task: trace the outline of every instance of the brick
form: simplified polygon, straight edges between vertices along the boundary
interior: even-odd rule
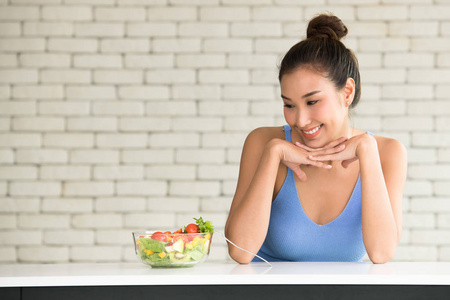
[[[382,57],[380,53],[362,53],[358,54],[358,60],[360,67],[360,69],[373,68],[380,68],[382,65]]]
[[[123,24],[117,23],[80,23],[75,25],[75,36],[86,37],[97,37],[101,38],[108,37],[123,37],[125,34],[125,30]]]
[[[224,127],[227,132],[239,131],[248,132],[258,127],[268,126],[272,126],[276,125],[274,119],[266,116],[260,117],[251,116],[241,117],[234,117],[230,116],[225,118]]]
[[[144,176],[144,170],[143,166],[127,166],[122,165],[118,166],[98,166],[94,167],[93,172],[93,178],[97,180],[107,179],[114,180],[138,179],[142,179]]]
[[[449,128],[450,124],[450,117],[446,117],[440,116],[435,119],[435,127],[440,129],[443,128]]]
[[[150,21],[193,21],[197,19],[197,9],[194,7],[182,7],[175,6],[171,7],[150,7],[147,11],[147,16]],[[183,2],[184,6],[189,3]]]
[[[70,255],[71,261],[78,262],[114,262],[120,260],[122,255],[122,248],[119,246],[75,246],[70,248]]]
[[[278,71],[276,70],[253,70],[251,73],[250,83],[255,84],[268,84],[275,85],[275,86],[279,84],[278,79]]]
[[[176,63],[177,67],[185,68],[216,68],[225,67],[226,63],[226,56],[222,54],[179,54],[176,58]]]
[[[84,166],[40,166],[40,178],[44,180],[63,180],[65,181],[89,179],[91,178],[91,172],[90,167]]]
[[[167,183],[163,181],[134,181],[132,182],[121,182],[117,183],[117,194],[127,196],[140,196],[144,195],[149,196],[158,196],[165,195],[167,191]]]
[[[234,147],[242,149],[246,136],[246,134],[236,133],[223,133],[219,134],[215,133],[205,133],[202,137],[202,144],[204,148],[230,148]]]
[[[441,53],[437,55],[437,66],[440,67],[449,67],[450,65],[450,54],[448,53]]]
[[[90,68],[94,69],[101,68],[109,68],[113,69],[118,68],[123,68],[122,61],[122,57],[119,55],[111,55],[103,54],[101,55],[74,55],[74,67],[79,68]],[[88,87],[91,88],[99,88],[97,89],[110,88],[108,87]],[[78,86],[74,88],[79,88]],[[70,88],[72,87],[67,87]],[[82,87],[85,88],[87,87]]]
[[[405,115],[406,109],[406,103],[402,101],[367,101],[359,103],[355,110],[355,115],[362,116],[366,115],[369,116],[376,116],[380,115],[385,116],[401,116]]]
[[[275,116],[282,117],[283,115],[283,102],[280,100],[276,100],[274,101],[255,101],[251,103],[250,104],[250,115],[255,116]]]
[[[16,249],[13,247],[0,247],[0,262],[3,263],[16,263],[17,259],[16,253]]]
[[[153,54],[147,55],[126,54],[125,59],[125,66],[131,68],[143,69],[172,68],[174,65],[174,54]]]
[[[49,199],[42,199],[42,212],[51,213],[91,213],[93,210],[93,200],[88,198],[53,198]]]
[[[23,212],[32,213],[36,213],[40,211],[40,200],[37,198],[33,198],[28,197],[24,198],[0,198],[0,212],[5,213],[25,213]]]
[[[120,120],[119,127],[121,131],[142,131],[146,132],[151,131],[151,132],[164,131],[169,131],[171,128],[171,122],[170,118],[149,118],[147,117],[143,118],[139,118],[133,117],[135,118],[121,118]]]
[[[54,133],[44,134],[43,141],[43,145],[46,147],[70,148],[89,148],[93,147],[94,143],[94,134],[76,133],[60,133],[62,134]]]
[[[154,70],[146,72],[146,82],[153,84],[167,84],[188,83],[196,83],[196,70],[178,69],[176,70]]]
[[[89,230],[53,230],[51,231],[46,231],[44,234],[44,244],[49,245],[85,245],[94,244],[94,232]]]
[[[97,52],[99,48],[97,39],[77,38],[49,38],[47,44],[48,51],[57,52],[80,53],[88,53]]]
[[[411,149],[407,149],[408,162],[410,163],[414,163],[418,164],[423,163],[436,163],[437,161],[436,149],[419,149],[413,148]]]
[[[134,134],[118,133],[116,134],[98,134],[96,138],[96,146],[100,148],[120,148],[124,149],[135,148],[145,148],[148,142],[148,138],[147,134]]]
[[[438,161],[441,162],[450,162],[450,149],[446,148],[448,149],[438,149]]]
[[[270,22],[263,22],[241,23],[236,23],[231,23],[231,36],[234,37],[280,37],[282,34],[282,28],[280,23]]]
[[[3,214],[0,219],[0,230],[5,230],[16,229],[17,227],[17,217],[14,215],[5,215]]]
[[[90,71],[80,70],[42,70],[40,76],[42,83],[62,83],[66,84],[77,83],[91,83],[92,80]]]
[[[257,21],[277,21],[281,20],[286,21],[297,21],[303,18],[303,8],[293,6],[289,7],[265,6],[260,7],[254,7],[252,10],[252,20]]]
[[[417,131],[415,132],[422,131],[433,130],[434,126],[433,122],[433,118],[429,117],[417,117],[409,116],[407,117],[384,117],[382,121],[382,128],[385,130],[403,130],[407,131],[412,130]]]
[[[74,215],[72,218],[72,226],[75,228],[90,228],[94,229],[101,228],[121,228],[123,225],[123,219],[122,215],[118,214],[114,214],[86,214]]]
[[[39,246],[33,247],[27,246],[25,247],[21,245],[17,251],[18,261],[26,263],[60,263],[69,261],[69,247],[45,247]],[[32,253],[32,255],[29,254]]]
[[[32,182],[11,182],[9,186],[9,194],[13,196],[53,196],[60,195],[61,189],[61,184],[58,182],[51,182],[47,181],[43,182],[37,181]]]
[[[435,228],[435,224],[437,224],[436,216],[432,213],[407,213],[403,215],[403,226],[406,228],[413,228],[424,229],[431,228],[429,229]]]
[[[433,54],[428,54],[406,53],[395,53],[391,54],[387,53],[384,58],[384,65],[387,67],[433,67],[435,59]]]
[[[448,198],[442,197],[415,197],[410,200],[410,210],[414,212],[424,213],[427,212],[434,212],[439,213],[446,212],[450,212],[450,202]]]
[[[441,99],[447,99],[448,95],[450,91],[450,85],[437,85],[436,90],[436,98]]]
[[[174,157],[173,151],[167,149],[161,150],[157,150],[152,149],[148,150],[125,150],[121,151],[122,153],[121,161],[125,163],[151,164],[163,164],[172,163],[174,160],[173,155]]]
[[[172,181],[170,185],[169,191],[169,195],[174,196],[218,196],[220,193],[220,183],[215,181]]]
[[[147,201],[147,206],[149,211],[154,212],[167,212],[171,213],[176,212],[186,213],[187,212],[198,212],[199,206],[199,199],[194,197],[163,197],[165,198],[150,197]]]
[[[45,54],[35,53],[37,54],[29,53],[24,53],[19,56],[20,65],[26,67],[39,67],[62,68],[66,68],[70,67],[71,59],[70,55],[66,54]]]
[[[196,179],[196,173],[197,169],[195,166],[183,165],[159,165],[157,166],[150,166],[146,167],[145,174],[146,174],[146,178],[153,179],[181,180],[185,179],[187,180],[192,179],[192,180]]]
[[[428,261],[436,261],[438,256],[438,252],[436,247],[432,246],[407,245],[406,245],[404,246],[398,246],[396,250],[395,259],[397,261],[403,261],[408,262],[415,261],[419,261],[423,262]]]
[[[133,22],[145,20],[146,16],[146,10],[142,7],[101,7],[97,7],[95,10],[95,19],[98,21],[129,21]]]
[[[36,114],[36,104],[33,102],[28,101],[24,102],[16,101],[13,102],[7,101],[3,102],[0,102],[0,116],[13,116],[28,115],[32,115]]]
[[[446,133],[434,132],[424,133],[416,132],[418,133],[414,132],[412,134],[412,145],[420,147],[432,148],[433,147],[446,147],[450,146],[450,134]]]
[[[326,5],[326,10],[324,6],[322,11],[318,11],[318,7],[316,5],[324,4],[322,0],[322,4],[321,1],[313,2],[315,1],[310,1],[310,5],[306,5],[304,9],[304,14],[303,20],[310,20],[316,16],[320,13],[333,12],[334,15],[339,16],[340,20],[345,20],[345,24],[349,29],[349,23],[355,20],[356,14],[356,7],[349,5]],[[280,0],[275,2],[276,4],[297,5],[297,2],[290,0]],[[359,23],[364,26],[367,22]],[[297,22],[302,19],[292,20]],[[353,37],[353,31],[351,28],[351,34]],[[304,27],[306,30],[306,23]]]
[[[170,53],[195,53],[200,51],[201,47],[201,39],[191,38],[179,38],[175,39],[165,38],[153,38],[152,48],[154,53],[159,53],[161,52],[165,54]]]
[[[203,22],[199,23],[180,23],[178,29],[178,35],[182,37],[224,37],[228,36],[228,25],[225,23],[212,23]]]
[[[250,39],[240,38],[233,38],[223,39],[215,38],[213,39],[205,39],[203,46],[203,51],[207,52],[220,53],[251,53],[253,49],[252,41]]]
[[[142,71],[128,70],[120,70],[116,71],[110,70],[109,71],[103,70],[94,70],[94,83],[121,84],[129,84],[142,83],[144,77]]]
[[[450,230],[431,229],[427,230],[421,230],[417,229],[412,231],[411,240],[411,242],[415,244],[430,245],[448,245],[450,240]]]
[[[93,117],[89,118],[67,118],[67,131],[88,131],[101,132],[116,131],[118,127],[116,118],[100,117],[96,118]]]
[[[11,129],[11,118],[0,118],[0,131],[10,131]]]
[[[41,231],[31,230],[11,230],[5,231],[0,232],[0,245],[13,245],[17,246],[34,245],[39,245],[42,241],[42,235]]]
[[[9,149],[4,149],[6,150],[0,150],[0,164],[3,165],[9,164],[13,164],[15,159],[15,156],[13,151]]]
[[[157,228],[161,230],[165,228],[171,228],[175,226],[175,215],[172,213],[141,213],[137,214],[136,212],[132,214],[128,214],[124,216],[124,226],[127,228],[135,228],[139,227],[144,228]]]
[[[0,195],[6,195],[8,190],[8,186],[6,181],[4,182],[0,182]]]
[[[361,78],[365,84],[370,83],[387,83],[391,84],[392,83],[402,83],[406,82],[407,77],[407,73],[405,69],[395,68],[390,68],[388,69],[379,69],[361,70]]]
[[[356,128],[361,128],[361,129],[370,131],[374,133],[377,133],[381,131],[382,127],[382,122],[381,117],[359,117],[356,116],[352,117],[352,125]]]
[[[68,153],[66,150],[56,149],[23,149],[21,150],[16,150],[15,155],[15,159],[17,163],[31,163],[35,164],[50,163],[68,163]]]
[[[174,99],[191,100],[220,100],[222,91],[220,85],[207,85],[176,85],[172,87],[172,96]],[[175,102],[163,103],[160,104],[170,109],[170,114],[175,111],[182,114],[191,114],[192,111],[195,112],[195,106],[191,106],[192,102],[188,102],[174,101]],[[155,103],[149,103],[148,112],[151,106],[153,108]],[[184,108],[180,110],[176,107],[181,104]],[[186,110],[187,106],[194,108]],[[187,113],[181,113],[181,112],[185,111]]]
[[[207,101],[203,101],[199,103],[199,115],[214,116],[246,116],[249,112],[249,102],[244,100],[242,101],[230,101],[228,102],[222,101],[214,103],[214,105]],[[258,101],[259,103],[263,101]]]
[[[92,111],[94,115],[102,115],[123,116],[130,116],[142,115],[144,112],[144,108],[142,102],[136,102],[116,101],[114,102],[100,102],[92,104]]]
[[[189,150],[191,149],[179,149],[176,154],[176,162],[183,163],[196,163],[200,164],[207,163],[216,163],[220,164],[225,162],[225,150],[213,149],[209,150],[199,149]]]
[[[192,132],[216,132],[222,130],[222,120],[216,118],[198,117],[193,118],[185,117],[179,118],[173,118],[172,123],[173,121],[173,127],[174,131],[179,132],[185,131]]]
[[[437,222],[438,228],[450,228],[450,214],[439,214],[438,217]]]
[[[176,147],[174,148],[188,147],[192,148],[193,147],[198,147],[200,144],[200,137],[198,133],[155,133],[150,135],[150,139],[149,146],[156,149],[159,148],[171,148]]]
[[[148,52],[150,48],[150,42],[146,39],[105,39],[101,41],[100,48],[101,52],[108,53],[112,52],[115,53],[131,53]]]
[[[42,142],[41,141],[41,137],[39,134],[19,133],[6,133],[4,134],[0,134],[0,148],[21,148],[36,147],[40,147]]]
[[[440,31],[443,36],[447,36],[450,35],[450,22],[442,22],[440,26]]]
[[[449,261],[450,259],[450,247],[440,246],[439,249],[439,261]]]
[[[439,32],[439,22],[421,22],[415,21],[413,22],[393,22],[389,24],[389,35],[392,36],[428,36],[426,37],[433,36],[437,36]]]
[[[127,29],[127,35],[132,37],[136,36],[141,37],[171,37],[177,35],[177,28],[176,24],[170,23],[139,23],[135,24],[128,24]]]
[[[119,88],[119,97],[123,99],[144,100],[164,100],[169,99],[170,95],[169,88],[164,86],[125,86]]]
[[[365,6],[357,7],[356,11],[358,20],[362,20],[406,20],[408,17],[408,7],[404,5],[391,5],[387,6]]]
[[[372,37],[377,37],[381,38],[385,37],[388,33],[388,25],[384,22],[377,20],[372,21],[356,22],[344,22],[348,28],[349,32],[349,36],[354,37],[359,37],[363,38]]]
[[[263,5],[272,4],[272,1],[270,0],[222,0],[222,3],[225,5],[244,5],[242,4],[249,5]]]
[[[249,82],[249,75],[247,71],[243,70],[230,70],[225,69],[221,70],[199,70],[199,83],[213,83],[219,84],[217,83],[226,84],[244,84]]]
[[[409,166],[408,171],[408,173],[409,177],[419,179],[450,179],[450,164],[442,164],[440,165],[415,165]]]
[[[250,21],[250,9],[247,7],[201,7],[200,10],[200,20],[211,21]]]
[[[0,180],[3,179],[9,180],[24,179],[37,179],[37,168],[33,166],[20,166],[14,165],[16,166],[0,166]]]
[[[270,68],[272,69],[276,67],[277,56],[272,54],[255,54],[251,55],[243,54],[230,54],[228,57],[228,61],[227,65],[231,68],[240,68],[261,69]]]
[[[97,181],[95,182],[91,182],[85,181],[87,182],[68,182],[64,183],[64,195],[67,196],[111,196],[114,192],[114,186],[113,182],[101,182]]]
[[[0,54],[0,67],[5,68],[14,67],[18,67],[18,55],[14,54]],[[9,87],[3,86],[2,85],[0,92],[0,98],[6,98],[7,92]]]
[[[70,163],[95,164],[119,164],[119,150],[72,150],[70,153]]]
[[[450,81],[450,69],[410,69],[408,73],[408,82],[415,83],[449,83]]]
[[[37,83],[38,81],[38,74],[36,70],[21,70],[13,69],[7,70],[9,69],[2,69],[4,70],[0,70],[0,83],[6,84],[25,83]]]
[[[25,22],[23,26],[23,32],[25,36],[72,36],[74,32],[74,24],[67,22],[63,22],[68,20],[61,20],[62,22]]]
[[[5,37],[21,36],[21,24],[19,23],[7,22],[9,23],[3,22],[1,27],[0,28],[0,36]]]
[[[230,198],[226,197],[214,197],[212,198],[205,198],[201,199],[200,206],[201,211],[204,212],[228,212],[230,208],[231,205]]]
[[[69,21],[89,21],[93,19],[92,8],[85,6],[73,6],[67,7],[59,6],[42,6],[42,19],[45,20]]]
[[[36,6],[4,6],[0,11],[0,20],[4,21],[13,20],[19,21],[28,20],[35,20],[39,19],[39,10],[40,8]]]
[[[237,178],[239,171],[239,166],[237,165],[209,165],[203,164],[205,165],[200,165],[198,168],[198,178],[201,179],[205,180],[212,179],[222,180],[229,179],[237,179]]]
[[[255,51],[258,53],[275,53],[280,59],[272,60],[272,66],[274,70],[278,61],[282,62],[281,61],[281,57],[282,58],[281,54],[283,54],[294,45],[298,42],[298,40],[289,38],[284,39],[266,38],[258,38],[255,42]]]
[[[223,90],[223,98],[233,100],[273,100],[275,93],[273,87],[267,86],[225,86]]]
[[[413,5],[410,9],[410,18],[413,20],[448,20],[448,15],[450,15],[450,6],[448,5]]]
[[[33,229],[59,228],[70,228],[70,219],[69,215],[65,215],[45,214],[34,215],[28,214],[27,215],[21,214],[18,218],[18,224],[20,228]]]
[[[146,202],[145,198],[141,197],[110,197],[106,198],[99,198],[95,200],[95,211],[98,212],[141,212],[146,210]]]
[[[400,85],[396,84],[387,84],[382,86],[381,93],[382,98],[397,99],[414,99],[421,100],[426,99],[433,98],[433,94],[434,94],[432,85],[414,84],[404,84]],[[411,104],[412,103],[408,103],[408,109]]]
[[[64,97],[64,93],[63,86],[57,85],[40,85],[38,86],[17,86],[13,87],[12,92],[12,97],[16,99],[61,99]]]
[[[63,118],[49,117],[21,117],[19,118],[14,118],[12,121],[12,127],[14,131],[64,131],[65,123]]]
[[[96,230],[96,235],[95,239],[97,245],[115,245],[113,246],[121,245],[125,245],[127,249],[132,251],[131,252],[133,258],[133,262],[135,262],[136,256],[135,251],[134,253],[133,247],[129,247],[130,243],[130,230],[110,230],[104,229],[106,230],[100,229],[102,230]],[[111,236],[114,236],[114,239],[111,239]]]
[[[412,38],[410,44],[411,42],[411,51],[418,52],[434,52],[438,53],[442,52],[446,52],[450,51],[450,40],[447,38],[443,38],[438,37],[434,38]]]
[[[410,50],[410,40],[406,38],[361,38],[358,45],[359,51],[364,52],[406,52]]]

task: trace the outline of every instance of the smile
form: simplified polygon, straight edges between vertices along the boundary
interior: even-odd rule
[[[302,130],[303,132],[309,135],[316,133],[323,125],[324,124],[322,124],[318,126],[309,131],[306,131]]]

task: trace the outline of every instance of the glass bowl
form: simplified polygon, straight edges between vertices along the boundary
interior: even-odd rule
[[[206,260],[209,254],[213,233],[163,233],[159,231],[145,231],[143,232],[133,232],[133,237],[135,252],[141,262],[154,268],[172,268],[191,267]]]

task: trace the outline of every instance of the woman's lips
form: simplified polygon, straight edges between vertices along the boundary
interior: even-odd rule
[[[320,125],[315,127],[307,130],[301,130],[303,136],[308,139],[311,139],[315,137],[320,133],[321,129],[323,126],[323,124]]]

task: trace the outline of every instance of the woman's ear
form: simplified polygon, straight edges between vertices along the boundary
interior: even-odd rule
[[[354,98],[355,92],[355,82],[353,78],[349,77],[348,79],[347,77],[346,85],[344,88],[344,95],[345,105],[346,107],[350,106]]]

